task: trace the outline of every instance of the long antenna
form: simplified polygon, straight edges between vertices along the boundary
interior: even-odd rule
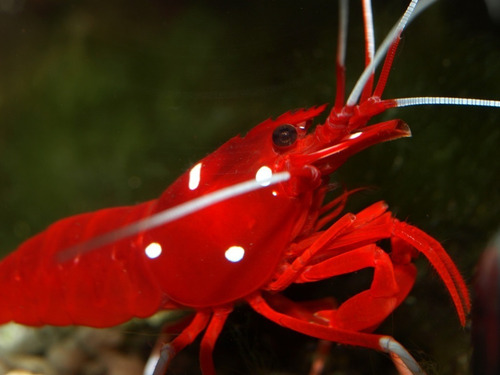
[[[136,234],[165,224],[189,215],[203,209],[215,204],[259,189],[289,180],[291,176],[287,171],[276,173],[264,180],[252,179],[220,189],[165,210],[134,223],[104,234],[70,247],[63,251],[56,254],[57,261],[62,262],[69,261],[88,252],[92,251],[98,248],[114,242],[118,239],[122,239]]]
[[[412,0],[405,12],[399,21],[391,30],[376,51],[374,59],[366,67],[354,87],[346,102],[346,106],[349,107],[356,105],[366,84],[370,79],[371,75],[375,68],[379,65],[391,46],[400,35],[408,23],[412,20],[425,9],[438,0],[420,0]]]
[[[336,62],[336,78],[337,82],[336,84],[337,88],[334,106],[334,111],[340,112],[344,105],[345,93],[345,62],[347,42],[348,24],[348,17],[349,11],[348,4],[348,0],[339,0],[339,23]]]
[[[354,106],[358,101],[361,94],[373,71],[380,63],[390,47],[399,36],[404,29],[419,0],[412,0],[405,12],[397,24],[394,26],[376,51],[374,59],[368,64],[355,85],[350,95],[347,100],[346,105],[348,107]]]
[[[408,98],[403,98],[393,99],[396,103],[396,107],[416,106],[421,105],[447,105],[470,106],[493,107],[500,107],[500,100],[474,99],[470,98],[450,97],[410,97]]]

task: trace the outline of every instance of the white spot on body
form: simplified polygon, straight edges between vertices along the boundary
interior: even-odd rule
[[[262,166],[257,172],[255,176],[255,180],[262,186],[266,186],[270,185],[271,179],[273,174],[272,170],[268,167],[266,166]]]
[[[363,132],[357,132],[352,134],[347,138],[350,139],[354,139],[359,137],[362,133]]]
[[[202,163],[199,163],[192,167],[189,173],[189,183],[188,185],[190,190],[194,190],[199,186],[200,180],[201,169]]]
[[[244,256],[245,252],[245,250],[240,246],[230,246],[225,252],[225,258],[229,261],[234,263],[242,260]]]
[[[148,258],[153,259],[154,259],[160,256],[162,252],[162,248],[160,244],[155,242],[151,242],[145,249],[145,253]]]

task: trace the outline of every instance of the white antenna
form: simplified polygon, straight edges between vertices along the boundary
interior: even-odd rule
[[[412,0],[401,19],[390,31],[376,52],[373,60],[364,70],[354,87],[346,103],[346,106],[352,106],[356,105],[363,90],[370,77],[372,72],[380,63],[390,47],[405,28],[407,24],[425,9],[438,0]],[[396,102],[396,107],[401,107],[423,105],[446,105],[469,106],[495,107],[500,108],[500,100],[495,100],[479,99],[452,97],[410,97],[408,98],[401,98],[390,100]]]
[[[372,72],[380,63],[395,40],[402,32],[408,23],[412,20],[426,8],[438,0],[422,0],[418,4],[419,0],[412,0],[405,12],[399,21],[390,31],[377,50],[374,58],[369,65],[367,65],[354,87],[346,103],[346,106],[352,106],[356,105],[363,90]]]
[[[113,231],[105,233],[87,241],[72,246],[57,254],[56,253],[57,261],[64,262],[74,259],[78,256],[94,250],[98,248],[133,235],[165,224],[189,215],[215,204],[259,189],[289,180],[291,177],[290,173],[285,171],[274,174],[264,181],[260,181],[255,178],[217,190],[173,207]]]
[[[447,105],[470,106],[495,107],[500,107],[500,100],[474,99],[469,98],[449,97],[410,97],[408,98],[399,98],[393,100],[397,103],[396,107],[416,106],[421,105]]]
[[[366,53],[369,59],[369,61],[373,60],[375,48],[375,41],[373,21],[371,2],[371,0],[363,0],[363,16],[365,27],[365,32],[367,43],[366,49]]]

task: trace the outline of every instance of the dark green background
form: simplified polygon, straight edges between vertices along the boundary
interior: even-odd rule
[[[0,248],[3,254],[59,218],[104,207],[132,204],[157,197],[184,170],[232,136],[243,133],[262,120],[291,109],[332,102],[335,88],[334,55],[336,40],[337,1],[264,1],[242,2],[216,1],[27,1],[17,13],[0,13]],[[379,145],[352,158],[335,177],[348,187],[369,186],[376,189],[354,196],[348,208],[356,211],[377,200],[385,199],[398,217],[417,225],[441,241],[458,264],[468,282],[472,282],[473,268],[489,237],[498,229],[500,213],[500,109],[441,107],[417,107],[389,111],[385,118],[403,118],[412,128],[413,138]],[[423,13],[406,31],[384,97],[439,95],[500,99],[500,34],[479,2],[443,1]],[[466,331],[461,330],[449,298],[432,268],[419,260],[419,279],[411,297],[380,331],[394,335],[427,364],[429,373],[459,374],[469,352]],[[229,323],[217,351],[216,364],[222,373],[233,373],[240,363],[240,373],[306,373],[314,341],[276,328],[242,309]],[[393,367],[383,355],[360,350],[336,349],[330,368],[344,374],[388,373]],[[348,87],[352,87],[363,66],[359,5],[353,0],[348,55]],[[393,0],[374,2],[376,37],[379,42],[403,11],[406,2]],[[356,275],[332,286],[329,293],[340,297],[356,283]]]

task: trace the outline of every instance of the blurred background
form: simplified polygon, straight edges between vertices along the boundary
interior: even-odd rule
[[[3,255],[56,220],[73,214],[119,205],[129,205],[158,197],[179,174],[229,138],[244,133],[259,122],[292,109],[333,102],[335,87],[334,64],[337,33],[337,1],[190,1],[0,0],[0,250]],[[374,147],[352,158],[333,178],[349,187],[368,186],[374,189],[352,196],[347,209],[355,211],[384,198],[399,218],[410,221],[442,242],[470,284],[478,257],[500,222],[500,109],[425,106],[390,111],[381,119],[402,118],[410,125],[414,137]],[[500,29],[488,15],[484,3],[444,0],[426,10],[405,32],[384,97],[449,96],[500,99]],[[451,301],[435,272],[422,259],[418,261],[419,277],[411,296],[378,331],[393,335],[404,344],[431,374],[468,374],[470,350],[468,329],[461,329]],[[306,374],[317,341],[270,324],[243,306],[230,317],[214,353],[219,374]],[[395,372],[385,355],[362,349],[334,347],[326,374],[390,374]],[[347,70],[349,91],[363,68],[363,42],[360,4],[351,0]],[[369,275],[362,273],[287,292],[290,297],[302,300],[330,294],[342,299],[356,291]],[[376,38],[379,43],[407,6],[407,1],[384,0],[373,3]],[[171,374],[197,374],[197,346],[184,352]],[[143,358],[155,342],[154,334],[144,333],[139,358]]]

